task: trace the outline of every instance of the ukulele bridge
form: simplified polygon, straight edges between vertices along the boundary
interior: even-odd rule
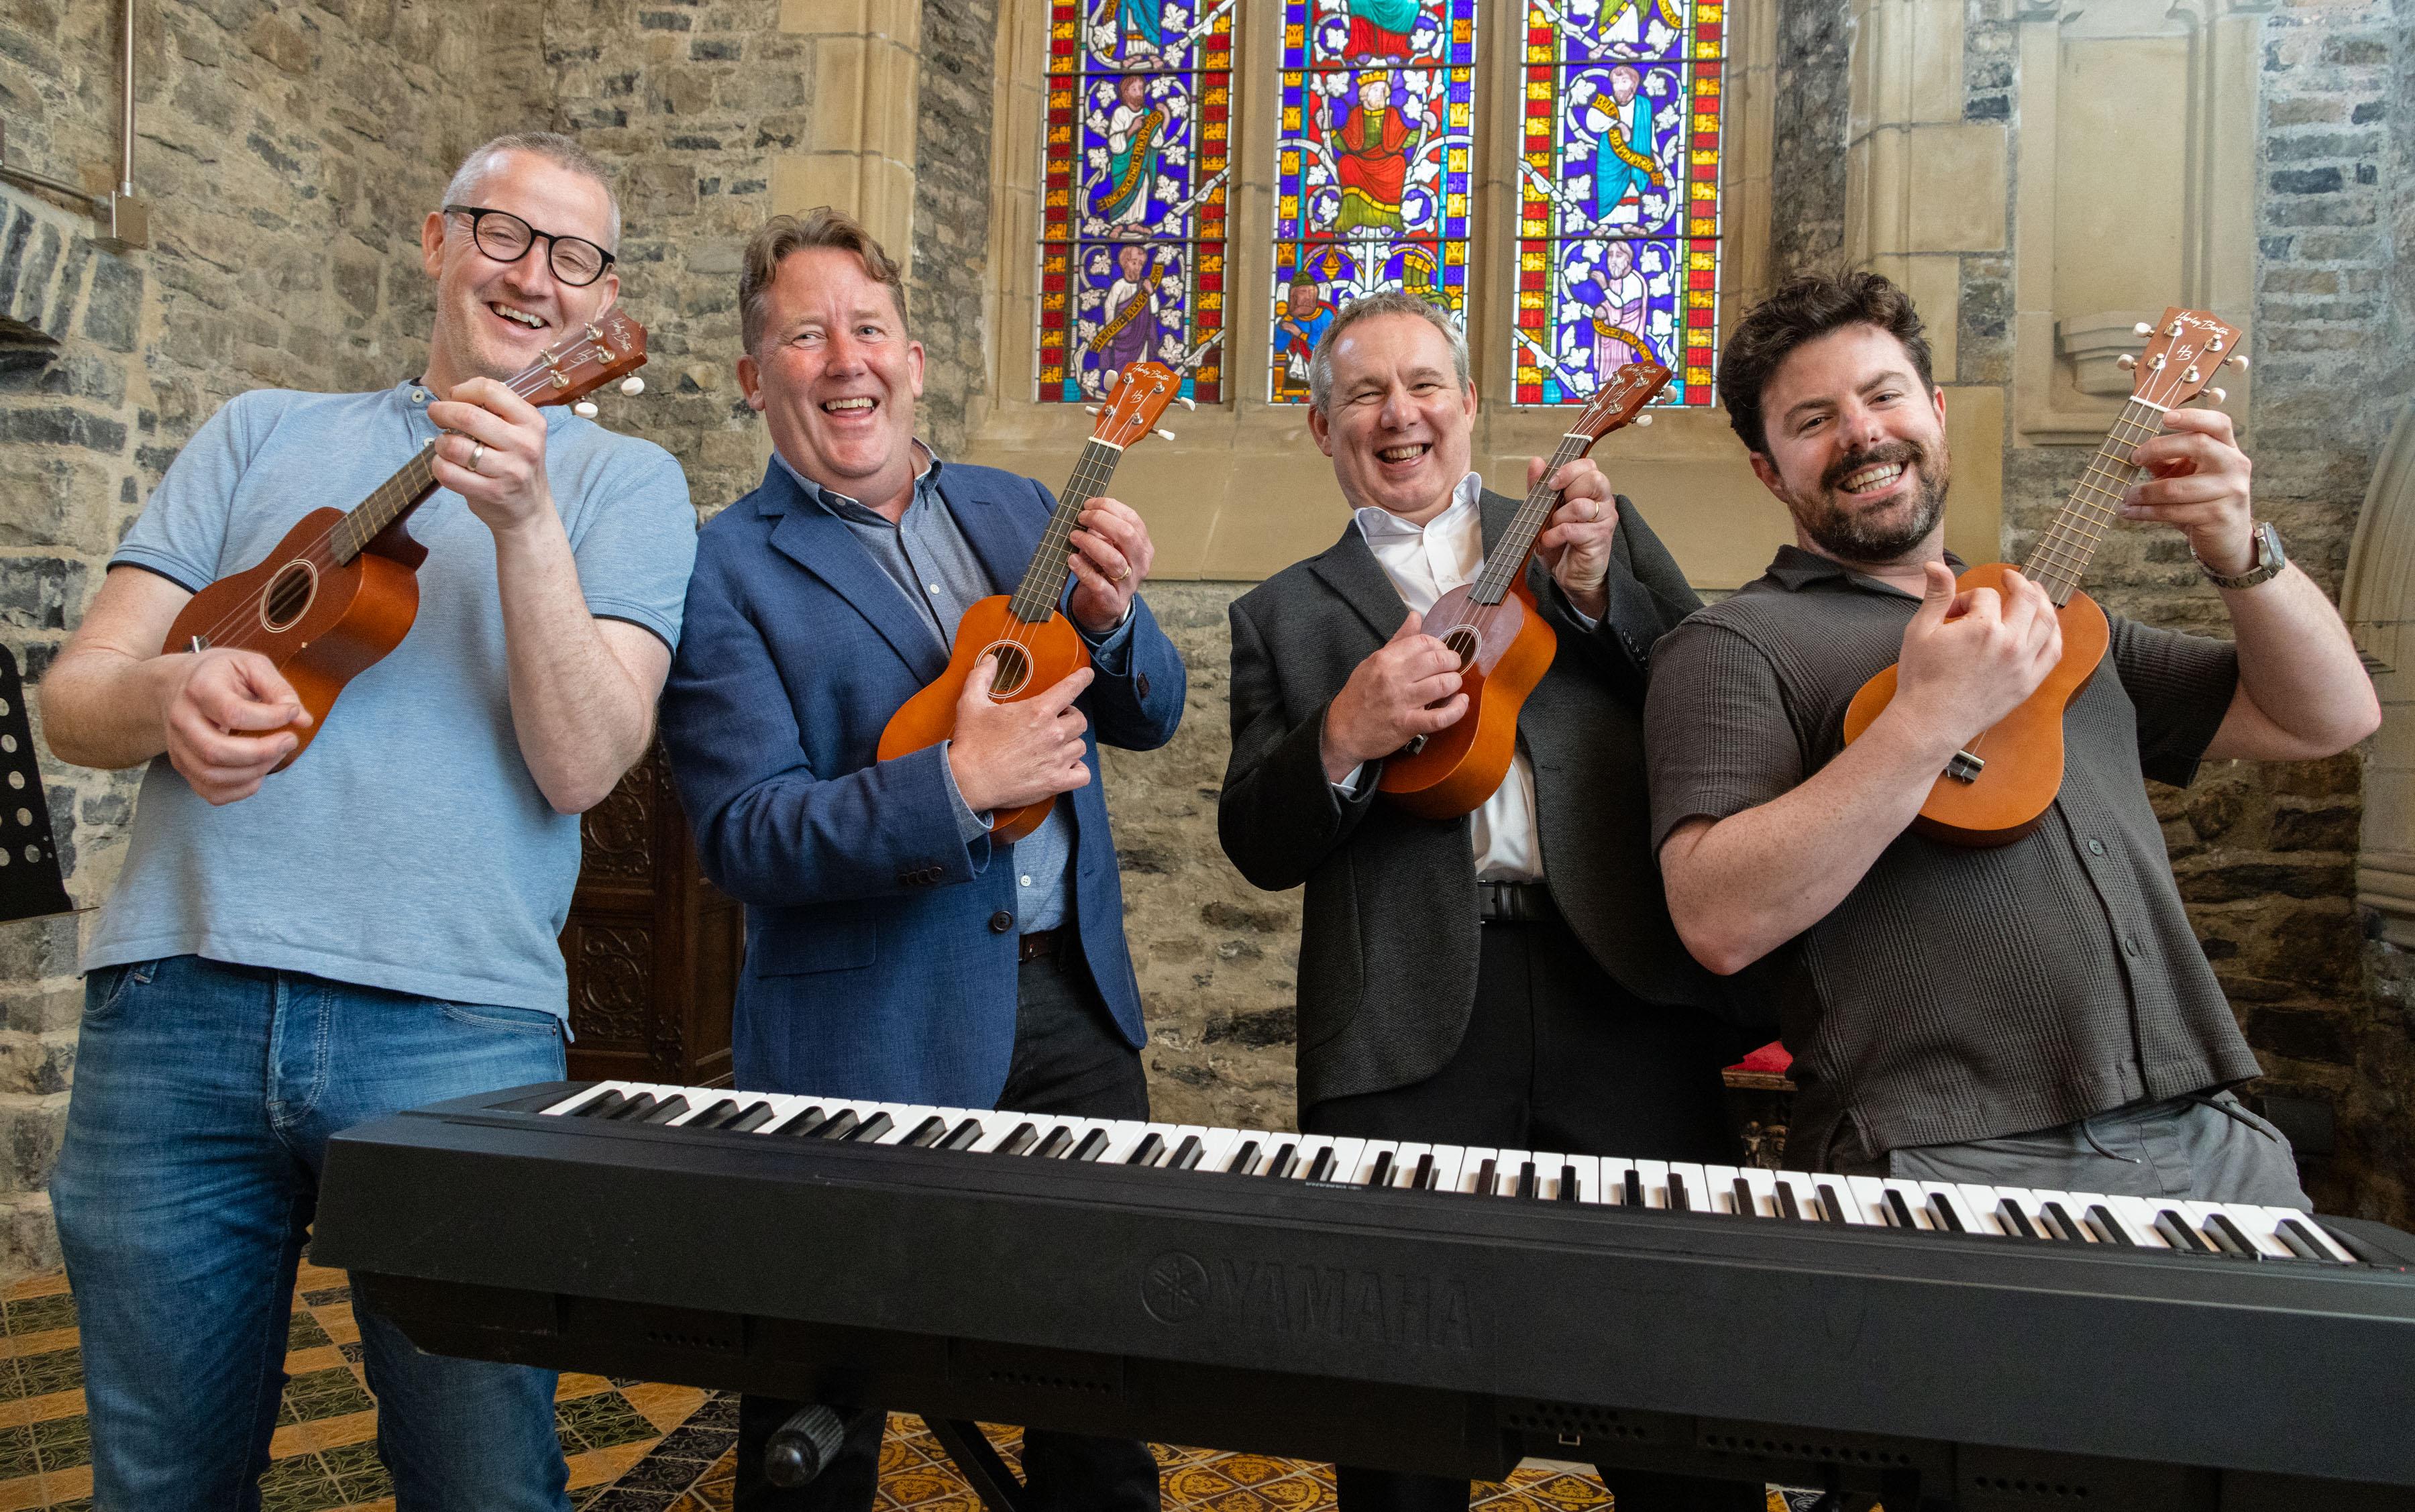
[[[1966,785],[1975,782],[1985,768],[1986,762],[1968,750],[1958,750],[1949,760],[1944,770],[1945,776]]]

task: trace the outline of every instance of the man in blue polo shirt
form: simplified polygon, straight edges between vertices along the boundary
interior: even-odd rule
[[[599,165],[566,138],[527,133],[472,153],[422,231],[437,311],[422,376],[368,395],[258,391],[233,399],[194,435],[122,544],[87,617],[42,685],[46,735],[62,760],[112,769],[147,763],[125,869],[86,950],[87,1004],[53,1203],[79,1310],[98,1504],[106,1507],[256,1507],[282,1388],[290,1297],[328,1136],[353,1122],[444,1098],[562,1076],[565,973],[556,944],[577,875],[579,812],[600,801],[647,747],[693,561],[696,522],[678,464],[661,449],[520,399],[502,381],[602,314],[617,294],[618,206]],[[226,648],[161,656],[162,637],[193,591],[257,562],[310,509],[354,504],[432,440],[438,490],[408,522],[425,547],[417,622],[394,652],[352,680],[301,759],[278,773],[304,712],[292,688],[264,656]],[[553,1372],[425,1355],[356,1300],[368,1382],[380,1401],[379,1446],[401,1509],[566,1509],[566,1472],[553,1427]]]

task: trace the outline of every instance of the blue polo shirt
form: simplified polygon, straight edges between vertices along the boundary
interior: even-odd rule
[[[200,800],[164,756],[152,761],[142,785],[127,861],[84,957],[85,969],[188,953],[436,998],[566,1012],[565,968],[557,944],[579,866],[579,820],[553,811],[526,766],[513,730],[493,536],[456,492],[438,490],[410,517],[409,531],[427,547],[416,622],[397,649],[345,687],[310,746],[249,798],[219,808]],[[210,418],[178,457],[111,561],[156,572],[192,591],[260,562],[301,517],[319,507],[352,507],[438,433],[425,412],[434,395],[410,382],[378,393],[326,395],[268,390],[241,395]],[[695,547],[696,519],[678,462],[652,442],[615,434],[558,407],[548,409],[547,472],[592,613],[634,623],[675,646]]]

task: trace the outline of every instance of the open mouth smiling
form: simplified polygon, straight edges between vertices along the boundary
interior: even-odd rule
[[[1431,443],[1410,443],[1379,448],[1376,455],[1380,461],[1389,464],[1402,464],[1413,463],[1420,459],[1432,450]]]
[[[854,396],[823,401],[818,407],[824,413],[838,416],[867,414],[878,407],[878,401],[871,397]]]
[[[543,318],[532,312],[499,302],[488,302],[488,307],[489,310],[507,322],[528,329],[544,331],[548,323]]]

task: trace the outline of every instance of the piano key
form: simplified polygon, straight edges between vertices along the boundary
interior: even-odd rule
[[[1166,1143],[1163,1133],[1153,1129],[1146,1133],[1123,1163],[1137,1166],[1153,1166],[1165,1150]]]
[[[725,1098],[699,1107],[681,1122],[681,1127],[687,1129],[721,1130],[725,1128],[739,1115],[745,1104],[743,1100],[737,1098]]]
[[[920,1148],[932,1146],[945,1134],[948,1125],[943,1117],[933,1114],[918,1123],[897,1142],[903,1146]]]
[[[1299,1136],[1297,1146],[1297,1163],[1287,1174],[1287,1178],[1299,1180],[1319,1179],[1309,1175],[1310,1168],[1316,1160],[1318,1154],[1332,1151],[1336,1143],[1334,1136],[1308,1134]],[[1328,1154],[1328,1166],[1337,1163]]]
[[[2009,1198],[2002,1198],[1994,1213],[2002,1231],[2015,1237],[2035,1240],[2047,1238],[2045,1231],[2034,1224],[2025,1211]]]
[[[967,1116],[960,1121],[937,1146],[945,1150],[961,1151],[969,1149],[982,1138],[986,1131],[981,1119],[976,1116]]]
[[[788,1137],[802,1138],[813,1136],[817,1130],[828,1120],[829,1113],[822,1104],[805,1103],[788,1117],[764,1131]]]
[[[638,1123],[650,1125],[666,1125],[692,1111],[690,1103],[684,1096],[674,1094],[655,1103],[654,1107],[637,1119]]]
[[[1632,1162],[1620,1158],[1603,1157],[1597,1161],[1597,1181],[1604,1204],[1626,1206],[1629,1201],[1627,1190],[1628,1179],[1635,1175]]]
[[[1432,1190],[1435,1183],[1436,1175],[1433,1153],[1429,1150],[1418,1155],[1408,1184],[1417,1190]]]
[[[1733,1183],[1742,1176],[1740,1169],[1730,1165],[1705,1164],[1702,1168],[1703,1180],[1699,1188],[1688,1188],[1701,1210],[1731,1216],[1735,1216]]]
[[[1045,1160],[1057,1158],[1072,1145],[1074,1137],[1067,1126],[1060,1121],[1042,1135],[1030,1153],[1036,1159]]]
[[[1027,1119],[1016,1125],[1003,1137],[996,1147],[996,1153],[1011,1156],[1022,1155],[1032,1148],[1040,1139],[1040,1125]]]
[[[1378,1151],[1371,1162],[1361,1184],[1369,1187],[1381,1188],[1388,1186],[1393,1174],[1392,1152],[1389,1148]]]
[[[1750,1183],[1740,1175],[1732,1181],[1729,1193],[1732,1212],[1739,1216],[1752,1218],[1762,1217],[1757,1193],[1753,1190]]]
[[[1704,1167],[1689,1162],[1672,1162],[1668,1166],[1668,1205],[1674,1210],[1716,1211],[1706,1198],[1710,1189]]]
[[[1248,1139],[1242,1142],[1223,1169],[1230,1174],[1248,1175],[1254,1173],[1259,1160],[1261,1150],[1260,1143],[1255,1139]]]
[[[1958,1183],[1924,1182],[1920,1184],[1928,1199],[1926,1205],[1932,1222],[1945,1232],[1994,1236],[1996,1230],[1980,1216],[1985,1208],[1973,1208]]]
[[[1334,1151],[1329,1145],[1316,1150],[1311,1158],[1305,1179],[1312,1182],[1323,1181],[1331,1175],[1335,1162]]]
[[[839,1137],[846,1142],[860,1144],[878,1144],[893,1127],[893,1119],[888,1112],[878,1110],[860,1122],[854,1130]]]
[[[1371,1181],[1377,1161],[1385,1161],[1386,1173],[1380,1186],[1388,1189],[1414,1189],[1418,1160],[1425,1158],[1430,1171],[1432,1146],[1422,1143],[1400,1143],[1370,1141],[1361,1150],[1359,1172],[1363,1184],[1378,1185]]]
[[[1691,1211],[1693,1206],[1691,1189],[1684,1174],[1673,1162],[1666,1179],[1665,1193],[1665,1206],[1672,1211]]]
[[[1887,1208],[1885,1185],[1881,1178],[1854,1175],[1842,1178],[1842,1186],[1852,1198],[1852,1211],[1859,1216],[1862,1222],[1872,1226],[1894,1227],[1894,1220]]]
[[[2177,1208],[2167,1206],[2158,1211],[2154,1223],[2155,1228],[2176,1250],[2198,1254],[2215,1254],[2221,1252],[2220,1248],[2198,1233],[2188,1217]]]
[[[1852,1190],[1849,1181],[1821,1180],[1813,1183],[1822,1205],[1823,1218],[1832,1224],[1851,1226],[1865,1225],[1872,1221]]]
[[[602,1116],[610,1121],[639,1121],[658,1104],[659,1099],[652,1091],[634,1093],[621,1107]]]
[[[1778,1194],[1778,1185],[1776,1172],[1755,1166],[1748,1166],[1740,1170],[1740,1179],[1744,1181],[1753,1199],[1752,1212],[1757,1216],[1778,1218],[1783,1216]]]
[[[862,1122],[861,1112],[854,1107],[842,1107],[835,1111],[817,1127],[809,1130],[800,1132],[799,1136],[827,1140],[845,1140]]]
[[[1096,1161],[1102,1155],[1112,1139],[1111,1130],[1103,1127],[1089,1130],[1076,1145],[1069,1158],[1079,1162]]]
[[[1600,1180],[1601,1160],[1590,1156],[1573,1156],[1565,1158],[1562,1175],[1563,1183],[1574,1179],[1575,1192],[1563,1196],[1579,1204],[1598,1205],[1605,1200]]]
[[[1514,1190],[1514,1195],[1522,1200],[1536,1200],[1541,1196],[1541,1177],[1538,1173],[1538,1163],[1531,1159],[1521,1161]]]
[[[2190,1252],[2166,1236],[2155,1220],[2166,1202],[2122,1194],[2114,1194],[2101,1199],[2101,1204],[2115,1215],[2129,1238],[2139,1248],[2170,1251]]]
[[[2083,1209],[2084,1220],[2103,1242],[2123,1248],[2142,1248],[2141,1241],[2134,1235],[2102,1199],[2086,1204]]]
[[[1905,1178],[1881,1177],[1889,1212],[1899,1226],[1927,1232],[1933,1231],[1938,1225],[1927,1216],[1927,1193],[1919,1182]]]
[[[735,1117],[724,1127],[726,1131],[736,1133],[753,1132],[762,1128],[777,1115],[777,1110],[770,1100],[758,1099],[750,1103]]]
[[[1221,1170],[1242,1137],[1240,1130],[1220,1128],[1209,1128],[1203,1131],[1195,1169],[1213,1172]]]
[[[1574,1204],[1580,1200],[1580,1178],[1578,1169],[1574,1164],[1563,1162],[1557,1187],[1553,1193],[1553,1201]]]
[[[2041,1196],[2037,1209],[2051,1237],[2064,1243],[2090,1244],[2100,1242],[2094,1234],[2078,1221],[2065,1203],[2055,1197]]]
[[[1889,1222],[1894,1226],[1907,1230],[1918,1230],[1924,1226],[1912,1206],[1905,1191],[1896,1186],[1887,1186],[1884,1190],[1884,1199]]]
[[[2269,1258],[2256,1240],[2221,1208],[2220,1205],[2194,1202],[2174,1203],[2187,1218],[2199,1235],[2212,1245],[2217,1252],[2228,1258],[2263,1261]]]
[[[1790,1171],[1772,1172],[1774,1187],[1786,1195],[1779,1199],[1783,1213],[1786,1204],[1792,1203],[1793,1211],[1788,1215],[1799,1221],[1841,1223],[1842,1216],[1829,1213],[1819,1192],[1817,1181],[1808,1174]]]
[[[1298,1146],[1297,1141],[1286,1141],[1280,1145],[1269,1159],[1264,1174],[1269,1177],[1282,1178],[1288,1176],[1298,1161]]]
[[[607,1085],[581,1093],[578,1097],[547,1112],[582,1117],[606,1117],[627,1101],[627,1094],[619,1088]]]
[[[1490,1197],[1497,1194],[1496,1157],[1487,1154],[1478,1163],[1469,1189],[1476,1195]]]
[[[1466,1151],[1462,1146],[1437,1145],[1431,1148],[1433,1163],[1430,1184],[1426,1190],[1444,1192],[1460,1190]]]
[[[1666,1208],[1668,1205],[1667,1191],[1668,1165],[1663,1161],[1638,1159],[1633,1164],[1643,1191],[1644,1205],[1647,1208]]]
[[[1169,1160],[1169,1169],[1189,1170],[1196,1166],[1202,1154],[1203,1143],[1198,1134],[1185,1134]]]
[[[2307,1215],[2287,1208],[2272,1208],[2275,1233],[2294,1250],[2302,1247],[2308,1257],[2336,1264],[2356,1264],[2354,1256]]]

